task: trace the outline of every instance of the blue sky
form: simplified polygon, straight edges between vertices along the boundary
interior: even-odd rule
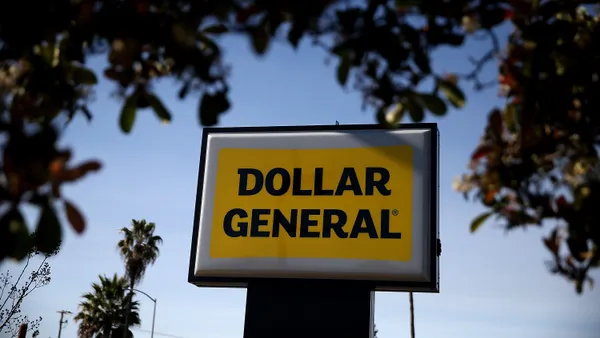
[[[60,310],[76,311],[80,298],[99,274],[123,273],[123,268],[115,247],[119,237],[118,229],[129,224],[131,219],[144,218],[157,224],[157,233],[165,239],[159,261],[148,272],[139,288],[157,298],[156,337],[166,334],[181,337],[240,338],[243,331],[245,290],[198,288],[187,283],[187,277],[202,129],[197,120],[197,96],[181,101],[175,100],[177,88],[167,80],[156,89],[175,116],[170,126],[161,125],[150,110],[139,113],[132,135],[122,135],[118,129],[119,102],[109,97],[111,87],[102,81],[93,110],[95,117],[91,125],[82,118],[75,121],[63,140],[63,144],[74,146],[76,161],[99,157],[105,166],[102,172],[66,189],[65,193],[85,211],[89,226],[82,237],[67,229],[62,252],[52,260],[52,283],[28,297],[23,312],[32,316],[43,316],[40,338],[57,337]],[[517,231],[508,234],[488,223],[474,236],[468,232],[469,221],[481,211],[480,206],[464,200],[450,188],[453,177],[465,171],[468,157],[479,138],[489,109],[500,102],[494,89],[474,95],[467,85],[468,101],[466,107],[438,120],[441,133],[441,236],[444,250],[441,259],[441,294],[415,294],[416,331],[417,337],[496,338],[566,337],[593,338],[600,330],[600,290],[588,291],[582,296],[575,295],[573,285],[548,273],[543,263],[548,257],[540,239],[550,229]],[[275,46],[265,60],[249,56],[250,46],[245,40],[231,38],[224,41],[226,56],[234,67],[231,79],[233,108],[221,121],[221,126],[333,124],[337,120],[344,124],[374,122],[373,113],[360,111],[360,95],[342,90],[335,81],[335,67],[324,65],[324,54],[305,43],[299,52],[285,46]],[[376,299],[376,322],[380,338],[405,337],[409,335],[408,295],[404,293],[378,293]],[[438,71],[467,71],[466,55],[483,55],[483,45],[477,41],[460,50],[444,50],[436,53],[434,67]],[[142,330],[136,330],[136,338],[150,337],[152,302],[141,297]],[[76,338],[77,325],[71,319],[63,332],[62,338]],[[92,65],[99,70],[104,65],[98,60]],[[17,267],[6,263],[1,269]],[[493,64],[488,75],[493,76]]]

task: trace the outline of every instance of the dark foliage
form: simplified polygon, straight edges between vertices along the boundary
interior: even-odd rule
[[[598,266],[599,225],[592,208],[600,200],[596,146],[600,125],[594,112],[599,110],[599,40],[598,17],[585,11],[581,5],[597,3],[593,1],[402,0],[340,1],[329,0],[281,1],[210,0],[196,1],[121,0],[64,0],[40,2],[25,0],[6,3],[0,15],[0,129],[3,151],[0,187],[0,202],[6,210],[0,219],[0,257],[25,258],[28,229],[19,210],[22,203],[37,205],[41,214],[36,230],[43,240],[36,245],[46,253],[58,247],[62,229],[55,208],[61,204],[74,231],[83,232],[86,220],[73,203],[61,195],[61,184],[75,181],[101,168],[96,160],[77,165],[69,164],[70,150],[57,148],[58,137],[68,128],[68,121],[79,116],[92,120],[87,104],[100,77],[114,83],[123,104],[118,120],[124,133],[132,132],[138,110],[151,109],[162,123],[171,121],[171,114],[152,90],[154,82],[162,78],[175,78],[180,85],[179,98],[193,92],[200,97],[197,114],[201,125],[214,125],[230,107],[227,63],[221,57],[218,35],[227,34],[247,35],[256,54],[266,54],[274,41],[283,41],[296,49],[307,42],[328,52],[337,62],[335,76],[342,86],[352,86],[363,95],[365,106],[376,112],[378,122],[391,127],[406,118],[418,122],[428,114],[444,116],[449,106],[461,108],[467,99],[458,86],[459,81],[470,82],[477,90],[488,85],[477,76],[488,60],[500,59],[499,78],[508,101],[504,107],[493,109],[481,143],[474,153],[470,172],[456,187],[463,192],[473,191],[473,197],[489,208],[489,212],[477,218],[471,228],[476,229],[491,214],[505,221],[506,229],[550,223],[561,227],[545,242],[554,259],[549,268],[575,282],[579,292],[591,268]],[[461,46],[468,35],[488,35],[493,48],[479,60],[474,60],[474,71],[464,75],[435,74],[430,63],[431,52],[441,46]],[[110,65],[99,75],[84,67],[91,55],[107,56]],[[495,36],[494,27],[510,20],[515,28],[506,45]],[[566,256],[557,249],[560,243],[567,246]],[[433,88],[422,88],[431,81]]]

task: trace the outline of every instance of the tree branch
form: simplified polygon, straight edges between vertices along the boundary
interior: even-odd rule
[[[3,305],[4,307],[9,298],[13,298],[12,306],[2,324],[0,324],[0,331],[6,327],[11,320],[13,316],[17,313],[24,298],[25,298],[32,292],[44,284],[38,285],[37,283],[40,278],[40,271],[44,266],[48,258],[46,255],[34,273],[33,271],[29,279],[21,289],[19,297],[12,297],[13,293],[18,289],[18,284],[28,265],[33,254],[28,256],[26,264],[18,278],[11,289],[11,292],[4,301]]]
[[[491,61],[495,58],[500,54],[500,45],[499,40],[494,31],[490,29],[485,31],[490,39],[492,43],[492,48],[482,57],[478,59],[472,58],[474,57],[469,57],[469,61],[474,65],[474,69],[470,72],[466,74],[459,76],[467,80],[475,82],[475,89],[480,90],[493,85],[497,83],[496,79],[484,82],[479,79],[480,74],[489,61]]]
[[[29,264],[32,256],[32,254],[29,254],[27,257],[25,265],[22,270],[18,277],[16,283],[15,281],[14,286],[18,285],[18,284]],[[7,297],[4,301],[0,307],[0,310],[3,309],[9,299],[10,299],[16,288],[11,288],[11,292],[7,295]],[[3,325],[1,327],[0,325],[0,329],[2,329]]]

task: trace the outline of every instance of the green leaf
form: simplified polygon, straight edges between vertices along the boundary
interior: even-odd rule
[[[575,282],[576,288],[576,292],[577,294],[581,294],[583,291],[583,280],[579,279],[578,278]]]
[[[308,22],[306,20],[302,20],[294,23],[294,24],[288,33],[288,40],[293,47],[297,49],[299,42],[308,26]]]
[[[62,236],[62,231],[60,222],[52,205],[49,202],[41,207],[41,212],[36,231],[35,238],[35,244],[38,250],[46,255],[50,255],[58,249],[60,245]]]
[[[485,212],[476,217],[471,223],[470,228],[470,232],[473,233],[494,213],[490,212]]]
[[[24,218],[18,209],[9,209],[0,219],[0,226],[3,230],[2,240],[1,242],[3,247],[2,252],[6,247],[8,256],[17,260],[22,260],[30,251],[32,245],[29,234]],[[8,231],[4,231],[5,228]]]
[[[171,27],[173,39],[175,42],[185,48],[191,48],[195,45],[196,41],[196,35],[197,29],[192,27],[188,24],[183,22],[175,22]]]
[[[443,92],[449,101],[454,107],[458,108],[462,108],[465,104],[465,98],[464,94],[457,85],[451,82],[442,79],[438,79],[438,85],[439,89]]]
[[[73,75],[73,81],[78,84],[90,85],[94,85],[98,83],[98,80],[96,74],[91,70],[86,68],[80,67],[74,67],[72,77]]]
[[[429,57],[420,47],[416,47],[416,50],[414,50],[414,61],[421,71],[422,72],[426,74],[430,74],[431,73],[431,69]]]
[[[348,54],[347,53],[343,53],[340,57],[340,61],[338,65],[336,74],[338,83],[342,86],[345,86],[347,82],[351,65],[351,61]]]
[[[388,122],[386,118],[386,111],[385,107],[380,107],[377,111],[375,117],[376,115],[376,121],[381,125],[385,127],[390,128],[391,127]]]
[[[148,100],[157,117],[159,118],[161,122],[165,123],[169,123],[171,121],[172,117],[170,113],[163,104],[160,100],[159,98],[152,94],[148,94]]]
[[[125,133],[130,133],[136,118],[137,106],[138,94],[134,93],[128,97],[125,101],[121,110],[120,115],[120,126],[121,130]]]
[[[376,117],[379,124],[388,128],[397,128],[404,115],[405,111],[404,105],[400,103],[396,103],[388,108],[389,109],[382,108],[377,111]]]
[[[252,45],[255,52],[259,55],[264,55],[267,50],[269,45],[270,39],[267,33],[264,29],[259,28],[255,28],[250,32],[251,36]]]
[[[207,48],[211,50],[216,54],[220,54],[220,49],[213,39],[211,39],[205,35],[200,33],[197,37],[199,41],[203,43],[204,44],[204,48]]]
[[[189,91],[190,87],[190,81],[186,81],[180,89],[178,93],[179,100],[180,99],[184,99],[187,95]]]
[[[227,97],[225,92],[219,92],[215,94],[204,93],[201,99],[199,107],[199,113],[200,121],[203,126],[212,126],[217,124],[219,115],[227,111],[230,107],[230,103]]]
[[[225,33],[229,30],[228,29],[225,25],[221,24],[217,24],[205,28],[204,27],[203,32],[211,34],[220,34]]]
[[[447,112],[447,106],[445,102],[440,98],[436,95],[432,94],[419,94],[420,99],[428,110],[433,114],[437,116],[444,116]]]
[[[505,124],[507,128],[510,132],[516,132],[517,128],[518,117],[516,105],[511,103],[512,104],[507,104],[504,111],[503,112],[503,119]]]
[[[417,123],[422,122],[425,116],[423,108],[415,99],[416,98],[408,98],[410,99],[406,102],[405,107],[409,114],[412,120]]]

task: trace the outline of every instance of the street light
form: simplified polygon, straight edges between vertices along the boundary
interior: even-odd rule
[[[157,299],[152,297],[146,293],[142,291],[137,289],[133,289],[134,292],[140,293],[144,295],[150,299],[154,303],[153,312],[152,322],[151,333],[151,338],[153,338],[154,334],[154,328],[156,311],[156,307]]]

